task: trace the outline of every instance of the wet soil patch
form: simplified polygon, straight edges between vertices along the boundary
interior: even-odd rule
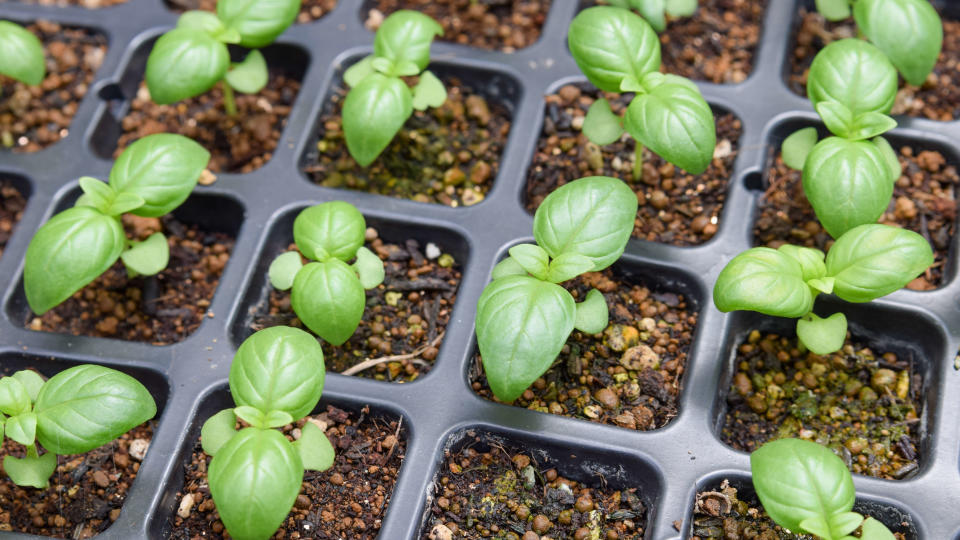
[[[7,243],[12,235],[14,227],[22,217],[26,204],[26,199],[20,191],[15,187],[11,181],[0,178],[0,257],[2,255]]]
[[[301,8],[296,19],[296,23],[308,23],[319,19],[333,10],[336,6],[338,0],[301,0]],[[202,10],[212,12],[216,12],[216,4],[217,0],[164,0],[167,7],[179,13],[191,10]]]
[[[904,114],[916,117],[925,117],[933,120],[948,121],[960,118],[960,20],[947,18],[941,9],[940,15],[943,21],[943,46],[933,71],[921,87],[909,86],[900,76],[900,86],[892,114]],[[790,56],[787,83],[791,90],[800,95],[806,96],[806,82],[810,66],[818,51],[830,43],[839,39],[856,37],[856,26],[852,18],[845,21],[828,22],[816,10],[801,8],[793,52]]]
[[[342,86],[336,86],[326,103],[319,122],[319,140],[307,150],[302,169],[313,182],[327,187],[344,188],[451,206],[469,206],[480,202],[491,187],[499,169],[499,160],[506,144],[511,123],[509,111],[501,104],[487,100],[478,92],[457,78],[438,73],[448,91],[448,99],[441,107],[414,112],[387,148],[366,168],[359,166],[349,154],[342,131],[341,108],[347,90]]]
[[[610,268],[602,272],[588,273],[563,285],[580,303],[592,287],[603,293],[609,308],[610,323],[602,334],[590,335],[575,329],[550,369],[514,402],[514,406],[643,431],[661,428],[677,415],[682,380],[698,317],[696,310],[683,295],[655,290],[615,274]],[[471,369],[472,388],[481,396],[496,401],[489,388],[478,353]]]
[[[372,539],[377,537],[406,452],[406,434],[399,420],[372,415],[367,407],[355,413],[327,406],[326,412],[307,417],[324,430],[336,451],[335,464],[325,472],[306,471],[300,493],[291,512],[273,538],[333,538]],[[191,460],[186,466],[184,489],[177,494],[178,514],[173,517],[171,540],[188,540],[196,538],[226,538],[225,530],[209,492],[206,473],[211,459],[197,442],[194,447]],[[286,426],[284,432],[288,439],[295,441],[307,419],[302,419],[295,424]]]
[[[822,356],[800,351],[796,339],[761,333],[755,329],[737,349],[735,373],[726,397],[727,408],[720,434],[723,442],[738,450],[752,452],[768,440],[793,437],[811,440],[829,447],[837,453],[854,473],[888,479],[906,479],[918,472],[923,379],[913,355],[871,350],[856,340],[851,340],[837,353]]]
[[[538,40],[551,5],[551,0],[519,0],[478,2],[474,0],[377,0],[364,4],[375,8],[366,10],[365,27],[375,32],[385,17],[400,9],[411,9],[423,12],[439,22],[444,30],[444,35],[436,39],[480,48],[513,52],[533,44]]]
[[[366,292],[367,300],[362,321],[352,337],[337,348],[321,340],[326,367],[330,371],[393,382],[409,382],[427,373],[436,359],[456,298],[461,278],[461,264],[439,246],[429,244],[422,246],[412,238],[402,243],[392,243],[380,239],[374,229],[368,229],[366,246],[384,260],[385,274],[384,283]],[[289,291],[279,291],[271,287],[268,306],[264,302],[253,308],[250,333],[272,326],[291,326],[306,329],[292,310]],[[296,250],[295,244],[290,244],[287,250]],[[368,367],[357,372],[360,363]]]
[[[718,229],[718,222],[737,154],[742,126],[741,121],[730,113],[714,113],[717,129],[717,144],[711,164],[703,174],[693,175],[668,163],[648,149],[644,149],[643,178],[634,181],[633,172],[635,142],[626,135],[612,144],[600,147],[589,141],[582,131],[583,122],[590,105],[601,96],[608,99],[617,115],[622,115],[633,96],[601,92],[588,85],[566,85],[555,94],[546,96],[544,124],[527,177],[525,192],[525,206],[532,214],[547,195],[565,183],[584,176],[603,175],[623,179],[637,194],[639,206],[632,236],[645,240],[683,246],[700,244],[710,239]]]
[[[105,273],[61,304],[40,317],[29,316],[25,325],[32,330],[78,335],[105,337],[163,345],[181,341],[198,328],[204,318],[213,315],[207,311],[236,240],[226,233],[205,231],[196,226],[184,223],[171,216],[160,218],[140,218],[125,214],[123,220],[128,237],[141,240],[158,231],[166,234],[170,248],[170,260],[167,268],[154,277],[129,279],[123,264],[118,261]]]
[[[47,489],[23,488],[12,483],[0,466],[0,531],[13,531],[60,538],[89,538],[106,529],[118,518],[129,489],[137,475],[144,452],[152,437],[153,431],[152,423],[148,422],[137,427],[110,443],[85,454],[58,456],[58,466]],[[6,437],[0,450],[0,456],[9,455],[20,457],[25,455],[24,447]]]
[[[906,288],[916,290],[935,289],[943,284],[952,239],[956,231],[957,206],[956,191],[960,179],[955,164],[949,164],[942,153],[931,150],[918,150],[905,145],[898,148],[902,172],[894,187],[894,192],[887,210],[879,219],[880,223],[912,230],[927,239],[934,251],[934,264],[923,274],[909,283]],[[777,149],[776,157],[767,173],[766,190],[758,199],[758,216],[754,224],[754,245],[763,245],[775,248],[785,243],[814,247],[826,252],[834,241],[821,226],[803,191],[801,173],[784,165]]]
[[[11,148],[16,151],[33,152],[40,150],[67,136],[70,123],[105,57],[107,46],[106,36],[83,28],[65,27],[53,22],[39,21],[25,26],[44,44],[47,75],[39,86],[33,87],[0,74],[0,148]]]

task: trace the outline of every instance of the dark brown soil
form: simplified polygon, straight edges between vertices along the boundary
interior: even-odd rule
[[[4,180],[0,179],[0,256],[2,256],[3,251],[13,232],[14,227],[22,217],[26,204],[26,199],[18,189],[8,180]]]
[[[639,208],[632,236],[645,240],[684,246],[700,244],[710,239],[718,229],[718,223],[738,149],[742,126],[740,120],[728,113],[715,114],[717,129],[717,145],[711,165],[701,175],[692,175],[668,163],[648,149],[644,150],[643,179],[638,181],[633,180],[633,169],[635,141],[627,137],[601,148],[590,142],[581,130],[584,118],[591,104],[600,97],[608,98],[616,114],[623,114],[632,96],[600,92],[588,85],[566,85],[555,94],[546,96],[544,124],[527,177],[525,204],[528,211],[534,212],[548,194],[567,182],[586,176],[603,175],[621,178],[637,192]]]
[[[915,231],[928,240],[934,251],[934,264],[923,274],[909,283],[906,288],[916,290],[935,289],[943,284],[945,266],[956,227],[957,207],[955,193],[960,177],[954,164],[948,164],[941,152],[922,150],[916,153],[913,147],[904,146],[899,149],[899,159],[903,173],[896,183],[889,207],[878,222]],[[834,241],[821,226],[803,191],[801,173],[784,165],[777,149],[771,149],[776,155],[773,165],[767,172],[766,191],[758,200],[758,217],[754,225],[754,244],[775,248],[787,242],[827,251]]]
[[[442,106],[414,113],[390,144],[375,161],[365,168],[358,165],[349,154],[343,137],[340,113],[346,90],[341,86],[337,86],[325,106],[319,123],[321,130],[317,144],[307,151],[303,168],[313,182],[329,187],[353,189],[423,202],[441,203],[450,206],[469,206],[480,202],[492,186],[499,168],[499,160],[506,143],[511,123],[509,113],[504,106],[488,101],[456,78],[439,75],[448,91],[448,99]]]
[[[137,427],[110,443],[85,454],[58,456],[58,468],[51,478],[49,489],[22,488],[12,483],[0,467],[0,531],[16,531],[30,534],[75,539],[89,538],[106,529],[118,518],[127,493],[137,475],[143,455],[135,448],[151,441],[154,426],[149,422]],[[0,455],[25,456],[25,448],[9,439],[4,439]],[[133,451],[130,444],[137,440]]]
[[[478,2],[474,0],[377,0],[376,8],[369,10],[364,25],[372,31],[376,30],[386,16],[400,9],[411,9],[423,12],[438,21],[444,29],[444,35],[437,39],[481,48],[513,52],[533,44],[539,37],[552,0],[514,0]]]
[[[427,259],[421,246],[413,239],[401,244],[385,242],[376,236],[376,230],[368,229],[368,247],[384,261],[385,283],[367,291],[367,305],[361,323],[351,338],[342,345],[335,347],[321,340],[327,370],[341,373],[368,359],[385,360],[355,374],[359,376],[393,382],[409,382],[427,373],[435,361],[456,299],[461,277],[460,264],[446,253],[434,259]],[[254,306],[250,332],[273,326],[292,326],[305,329],[290,307],[290,291],[279,291],[271,288],[269,305]],[[291,244],[287,250],[296,250],[295,244]]]
[[[854,473],[888,479],[904,479],[914,475],[918,469],[923,378],[912,356],[900,356],[891,352],[875,353],[857,342],[849,340],[839,352],[824,356],[800,352],[796,339],[753,331],[739,348],[736,363],[737,369],[727,396],[727,407],[721,432],[722,441],[738,450],[752,452],[768,440],[790,437],[808,439],[828,446],[841,456]]]
[[[31,330],[100,337],[108,337],[163,345],[181,341],[198,328],[205,317],[214,317],[207,310],[234,245],[234,238],[224,233],[207,232],[169,216],[161,218],[140,218],[125,214],[124,223],[129,237],[142,240],[159,230],[166,235],[170,246],[170,260],[167,268],[154,277],[129,279],[122,262],[118,262],[93,282],[41,317],[29,317],[25,324]]]
[[[948,19],[941,11],[944,26],[942,50],[933,71],[921,87],[909,85],[900,77],[900,87],[892,114],[904,114],[916,117],[925,117],[933,120],[948,121],[960,118],[960,21]],[[801,7],[796,35],[796,46],[790,60],[790,70],[787,76],[787,84],[795,93],[806,96],[806,82],[810,66],[818,51],[835,40],[856,36],[856,26],[852,18],[842,22],[829,22],[816,12],[811,13]]]
[[[113,157],[118,156],[127,145],[147,135],[166,132],[183,134],[201,144],[212,153],[209,170],[216,172],[248,172],[258,169],[271,159],[300,88],[300,82],[284,75],[280,71],[271,70],[267,86],[256,95],[234,93],[238,114],[233,118],[224,111],[222,90],[219,85],[202,95],[168,105],[157,105],[150,98],[144,82],[132,102],[130,111],[121,123],[122,132]]]
[[[308,417],[322,427],[336,450],[336,458],[333,467],[325,472],[306,471],[300,493],[291,512],[273,539],[327,538],[373,539],[377,536],[405,456],[406,434],[398,421],[369,415],[369,409],[365,408],[359,414],[328,406],[326,412]],[[206,473],[211,458],[205,454],[197,442],[185,472],[185,488],[178,496],[178,514],[173,517],[171,540],[191,540],[197,538],[221,539],[227,537],[208,489]],[[304,419],[283,430],[290,440],[299,436],[299,429],[308,420]],[[183,498],[192,497],[192,504],[186,505]]]
[[[296,20],[297,23],[308,23],[321,18],[335,8],[338,0],[302,0],[301,5],[301,9]],[[203,10],[212,12],[216,11],[216,0],[164,0],[166,5],[171,9],[177,12],[181,13],[188,10]]]
[[[107,49],[107,41],[104,35],[82,28],[71,28],[47,21],[38,21],[25,27],[44,43],[47,75],[38,87],[32,87],[0,74],[0,148],[11,148],[16,151],[35,152],[53,144],[68,135],[68,129],[78,107],[103,60]]]
[[[589,485],[559,476],[557,470],[536,451],[507,446],[490,436],[478,436],[468,433],[472,440],[456,453],[446,451],[434,492],[428,520],[421,539],[463,538],[474,539],[494,537],[515,540],[556,538],[584,540],[592,538],[641,539],[646,525],[646,508],[636,488],[620,490],[608,489],[602,476]]]
[[[31,4],[37,4],[47,6],[55,6],[59,7],[76,6],[92,9],[107,7],[125,3],[129,0],[11,0],[17,2]]]
[[[766,4],[766,0],[700,0],[698,9],[692,17],[673,19],[668,16],[667,28],[660,36],[663,71],[696,80],[704,80],[716,83],[739,83],[745,80],[752,70],[754,57],[761,33],[761,24]],[[581,1],[581,8],[606,3],[593,0]]]
[[[514,402],[515,406],[643,431],[660,428],[670,422],[678,413],[680,387],[698,316],[683,296],[670,292],[653,291],[635,280],[617,276],[610,268],[600,273],[589,273],[564,284],[578,302],[583,300],[591,287],[603,292],[609,309],[610,324],[602,334],[591,335],[575,330],[552,367]],[[472,388],[481,396],[494,400],[477,353],[471,374]]]

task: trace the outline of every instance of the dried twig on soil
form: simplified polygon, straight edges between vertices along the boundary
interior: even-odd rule
[[[428,365],[426,362],[414,360],[429,348],[438,346],[446,332],[441,332],[437,337],[426,345],[422,346],[411,353],[368,359],[345,370],[340,374],[350,376],[383,363],[406,360],[413,360]]]

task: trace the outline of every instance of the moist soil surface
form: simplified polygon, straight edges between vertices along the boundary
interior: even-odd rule
[[[948,164],[944,155],[937,151],[919,150],[909,146],[901,146],[898,155],[902,170],[887,210],[879,219],[880,223],[912,230],[922,235],[931,245],[934,251],[934,264],[925,272],[908,284],[907,288],[915,290],[931,290],[942,285],[951,242],[956,230],[957,204],[955,199],[960,177],[954,164]],[[777,151],[775,160],[767,173],[766,191],[758,200],[758,217],[754,224],[754,245],[778,247],[786,242],[827,251],[834,241],[821,226],[803,191],[801,173],[786,166]]]
[[[455,77],[440,75],[449,97],[441,107],[415,111],[384,151],[367,167],[359,166],[348,153],[342,129],[341,110],[347,89],[337,86],[325,106],[320,121],[319,141],[306,152],[303,168],[313,182],[329,187],[352,189],[424,202],[438,203],[450,206],[469,206],[480,202],[491,187],[499,169],[499,160],[507,141],[510,124],[510,114],[504,106],[491,102]]]
[[[854,473],[888,479],[904,479],[916,474],[919,465],[920,429],[923,379],[912,356],[872,350],[850,339],[839,352],[823,356],[799,351],[796,339],[753,331],[739,347],[736,359],[736,371],[726,397],[727,407],[720,436],[723,441],[737,450],[752,452],[767,441],[782,438],[801,438],[820,443],[834,450]]]
[[[538,452],[521,452],[492,438],[467,434],[473,439],[457,452],[446,451],[422,538],[433,540],[448,538],[499,538],[512,540],[563,539],[641,539],[646,525],[646,508],[636,487],[622,490],[607,489],[603,477],[588,485],[560,476],[555,468],[538,456]]]
[[[325,472],[306,471],[299,495],[291,512],[272,539],[324,538],[372,539],[377,537],[405,455],[406,435],[399,421],[370,415],[368,407],[355,414],[329,405],[325,412],[307,417],[325,431],[336,452],[335,464]],[[210,494],[206,475],[211,459],[197,442],[194,447],[190,462],[186,465],[184,489],[177,495],[178,509],[173,518],[171,540],[189,540],[199,538],[223,539],[227,536]],[[309,420],[303,418],[294,425],[285,426],[283,430],[288,439],[293,440],[299,437],[300,428]]]
[[[26,325],[31,330],[100,337],[107,337],[163,345],[181,341],[198,328],[204,318],[213,315],[207,311],[236,239],[224,233],[207,232],[169,216],[161,218],[141,218],[125,214],[123,220],[128,237],[141,241],[157,230],[166,234],[170,248],[170,259],[167,268],[153,277],[128,278],[124,265],[118,261],[105,273],[61,304],[40,317],[29,316]]]
[[[301,8],[296,19],[296,23],[308,23],[320,19],[335,8],[338,0],[301,0]],[[212,12],[216,12],[216,4],[217,0],[164,0],[166,5],[171,9],[179,13],[190,10],[202,10]]]
[[[632,236],[645,240],[683,246],[700,244],[710,239],[718,229],[718,222],[734,166],[742,125],[739,119],[728,113],[715,114],[717,129],[717,144],[712,162],[703,174],[692,175],[645,149],[642,179],[634,181],[633,172],[635,142],[626,136],[609,145],[599,147],[588,140],[581,130],[587,112],[591,104],[601,96],[609,100],[615,113],[622,116],[633,96],[601,92],[587,85],[566,85],[555,94],[546,96],[544,124],[527,176],[525,203],[527,210],[533,213],[547,195],[568,181],[587,176],[604,175],[623,179],[637,194],[639,206]]]
[[[270,70],[268,84],[259,93],[250,95],[235,92],[237,116],[230,116],[225,112],[220,84],[204,94],[168,105],[157,105],[151,100],[145,83],[141,83],[138,93],[131,103],[131,109],[121,122],[121,132],[114,155],[115,159],[131,143],[145,136],[157,133],[176,133],[189,137],[204,146],[212,154],[208,169],[215,172],[245,173],[258,169],[271,159],[300,88],[300,82],[276,70]]]
[[[752,70],[754,57],[760,38],[762,20],[767,2],[763,0],[700,0],[696,12],[690,17],[672,18],[668,16],[667,29],[660,35],[662,62],[662,71],[696,80],[703,80],[715,83],[739,83],[745,80]],[[606,2],[588,0],[581,2],[581,9]]]
[[[394,382],[412,381],[428,372],[436,359],[456,299],[461,277],[461,265],[446,252],[429,260],[424,253],[434,249],[412,239],[399,243],[386,242],[378,237],[375,229],[368,229],[366,246],[384,261],[385,277],[383,284],[366,291],[367,301],[362,320],[351,338],[341,345],[335,347],[321,340],[327,370],[342,373],[369,359],[384,360],[354,374],[362,377]],[[289,291],[279,291],[270,287],[269,306],[263,303],[253,308],[250,333],[272,326],[291,326],[306,329],[292,310]],[[296,250],[295,244],[291,244],[287,250]]]
[[[892,114],[904,114],[916,117],[925,117],[933,120],[948,121],[960,118],[960,21],[947,18],[940,12],[943,23],[943,46],[934,70],[920,87],[909,85],[900,76],[900,86]],[[801,8],[793,53],[790,58],[786,84],[796,93],[806,97],[806,83],[809,69],[817,52],[830,43],[839,39],[856,37],[857,31],[853,19],[837,22],[826,21],[819,13]]]
[[[110,443],[85,454],[58,456],[58,466],[47,489],[23,488],[12,483],[0,466],[0,531],[15,531],[37,535],[76,539],[90,538],[109,527],[118,518],[129,489],[137,475],[145,446],[150,443],[154,427],[148,422],[137,427]],[[0,456],[10,455],[20,457],[25,455],[24,447],[6,437],[0,450]]]
[[[0,148],[11,148],[16,151],[33,152],[40,150],[67,136],[70,123],[77,110],[106,54],[107,42],[105,35],[81,28],[64,27],[56,23],[45,21],[39,21],[25,26],[44,44],[46,65],[46,76],[39,86],[33,87],[0,74]]]
[[[660,428],[670,422],[678,413],[680,387],[698,316],[696,311],[682,295],[652,290],[632,280],[615,275],[610,268],[602,272],[588,273],[564,284],[579,303],[593,287],[603,293],[609,309],[610,323],[603,333],[592,335],[574,330],[552,367],[514,402],[514,406],[643,431]],[[489,387],[477,353],[471,375],[472,387],[479,395],[496,401]]]
[[[14,227],[22,217],[26,204],[26,199],[16,187],[8,180],[0,179],[0,257],[2,255],[7,243],[12,235]]]
[[[474,0],[375,0],[365,19],[365,27],[375,32],[385,17],[400,9],[411,9],[423,12],[439,22],[445,33],[436,39],[482,48],[512,52],[531,45],[539,39],[543,25],[551,5],[551,0],[504,0],[478,2]]]

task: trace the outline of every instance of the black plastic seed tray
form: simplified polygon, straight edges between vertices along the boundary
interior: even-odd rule
[[[221,174],[213,186],[201,186],[178,213],[182,219],[236,234],[236,244],[204,323],[183,342],[162,346],[38,332],[23,328],[27,312],[22,285],[23,256],[34,230],[77,196],[79,175],[107,178],[119,123],[139,82],[151,41],[175,24],[177,16],[159,0],[131,0],[126,4],[94,11],[0,2],[0,17],[22,22],[43,19],[95,29],[109,37],[106,57],[64,140],[35,154],[0,153],[0,175],[14,178],[30,200],[0,261],[3,309],[0,318],[0,365],[4,370],[33,366],[50,375],[75,363],[92,362],[122,369],[138,377],[154,394],[161,408],[152,443],[118,520],[100,538],[163,538],[169,533],[186,462],[204,419],[227,403],[226,382],[232,356],[244,337],[249,308],[266,293],[266,269],[272,256],[289,242],[291,219],[306,205],[341,199],[356,205],[384,237],[441,243],[463,266],[463,279],[435,368],[414,383],[393,384],[329,373],[323,401],[354,409],[369,404],[375,413],[402,416],[409,447],[382,526],[380,539],[413,539],[425,534],[425,516],[444,450],[463,442],[466,432],[489,433],[547,456],[562,473],[582,481],[600,473],[614,486],[638,486],[649,509],[647,539],[677,539],[689,536],[696,490],[716,487],[723,478],[749,489],[749,456],[723,445],[718,436],[733,368],[733,350],[752,329],[788,331],[787,322],[747,313],[722,314],[713,307],[710,295],[717,274],[730,257],[751,246],[754,211],[771,151],[792,127],[818,121],[806,99],[789,91],[784,80],[799,6],[795,0],[769,0],[752,72],[743,83],[732,85],[698,84],[709,103],[738,115],[744,128],[717,234],[705,244],[688,248],[631,240],[619,266],[655,285],[685,294],[700,315],[683,382],[679,415],[661,430],[638,432],[496,404],[475,395],[467,377],[475,353],[474,320],[476,303],[495,263],[512,244],[531,239],[532,216],[524,210],[523,187],[544,116],[544,96],[569,82],[585,82],[566,48],[566,30],[579,5],[574,0],[554,0],[539,42],[510,55],[440,42],[434,44],[434,64],[463,75],[489,98],[507,105],[513,124],[493,188],[479,205],[456,208],[323,187],[310,183],[300,169],[303,155],[316,143],[318,117],[342,64],[371,51],[373,34],[362,26],[369,5],[359,1],[341,0],[336,10],[315,23],[292,26],[267,54],[302,78],[302,86],[275,154],[265,166],[249,174]],[[960,340],[960,283],[957,279],[957,238],[953,238],[943,286],[932,292],[900,291],[868,305],[843,305],[854,332],[872,343],[914,352],[926,375],[919,474],[898,482],[855,476],[859,502],[898,522],[906,522],[908,538],[960,539],[960,421],[960,375],[953,367]],[[952,164],[960,164],[960,124],[901,117],[892,137],[919,147],[943,150]],[[839,307],[840,301],[820,301],[825,312]],[[28,538],[22,534],[0,533],[0,539]]]

